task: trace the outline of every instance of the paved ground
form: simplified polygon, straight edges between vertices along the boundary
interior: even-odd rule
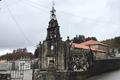
[[[100,75],[94,76],[86,80],[120,80],[120,70],[116,70],[116,71],[105,73],[104,73]]]
[[[23,74],[23,71],[0,71],[0,73],[5,74],[9,74],[7,73],[11,74],[11,76],[12,80],[22,80],[22,76],[23,78],[23,80],[32,80],[32,70],[26,70],[25,72],[24,70],[24,75],[20,75]],[[0,78],[0,80],[1,80],[1,79]]]
[[[112,72],[102,74],[97,76],[92,77],[86,80],[120,80],[120,70],[117,70]],[[26,71],[25,71],[24,75],[24,79],[22,80],[32,80],[32,70],[28,70]]]
[[[22,80],[32,80],[32,70],[28,70],[24,72],[24,79]]]

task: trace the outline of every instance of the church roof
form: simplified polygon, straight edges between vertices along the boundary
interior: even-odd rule
[[[90,49],[95,52],[100,52],[105,53],[105,51],[94,48],[91,48],[87,45],[85,45],[81,43],[82,44],[72,43],[72,48],[84,49],[89,50]]]
[[[80,44],[84,45],[88,45],[86,46],[94,45],[98,45],[109,46],[106,44],[102,43],[98,41],[92,40],[87,41]]]

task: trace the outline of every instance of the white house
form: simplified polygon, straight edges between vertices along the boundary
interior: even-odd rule
[[[6,60],[9,68],[10,69],[17,70],[15,69],[19,70],[23,69],[22,70],[24,69],[25,70],[31,69],[31,62],[32,58],[34,58],[33,54],[29,52],[25,51],[27,50],[22,49],[18,49],[16,52],[14,49],[13,53],[4,55],[2,56],[0,56],[0,60]]]

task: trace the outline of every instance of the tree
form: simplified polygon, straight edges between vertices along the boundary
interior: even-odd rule
[[[85,41],[85,36],[83,35],[78,35],[80,36],[75,35],[77,36],[73,38],[73,43],[81,43]]]
[[[120,53],[120,48],[118,48],[118,52]]]
[[[86,41],[90,40],[94,40],[97,41],[97,38],[95,37],[89,37],[85,39]]]
[[[13,50],[13,53],[22,52],[27,52],[27,48],[19,48],[15,50]]]
[[[27,52],[27,48],[23,48],[23,52]]]
[[[117,48],[120,47],[119,43],[120,45],[120,37],[115,37],[114,39],[114,43],[113,41],[115,47]]]
[[[34,55],[37,59],[38,58],[40,53],[42,52],[42,47],[41,40],[40,42],[37,46],[36,51],[35,49]]]
[[[34,55],[37,59],[39,56],[39,51],[40,51],[39,47],[37,47],[34,53]]]
[[[119,43],[120,43],[120,37],[115,37],[114,40]]]

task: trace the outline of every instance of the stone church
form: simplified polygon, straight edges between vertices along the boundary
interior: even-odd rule
[[[32,76],[32,80],[82,80],[89,75],[86,75],[91,73],[92,71],[94,73],[94,68],[90,69],[88,72],[87,73],[88,68],[93,66],[94,58],[91,48],[90,50],[88,46],[88,50],[78,49],[79,46],[73,45],[73,44],[69,38],[65,41],[63,41],[61,36],[60,33],[60,27],[57,20],[55,12],[57,11],[54,8],[54,6],[52,6],[52,10],[50,12],[50,19],[47,30],[47,34],[46,38],[43,42],[43,43],[40,42],[39,46],[38,44],[39,50],[39,59],[38,61],[39,69],[33,69]],[[84,72],[81,72],[81,68],[82,70]],[[91,72],[89,73],[89,71]],[[90,70],[93,70],[91,71]]]
[[[61,36],[60,33],[60,27],[57,20],[55,12],[57,11],[53,8],[55,7],[53,6],[51,11],[49,12],[51,13],[50,16],[50,20],[48,25],[47,32],[46,40],[44,40],[42,44],[40,41],[39,48],[40,48],[39,55],[39,66],[40,70],[47,70],[51,69],[60,70],[66,70],[68,69],[69,53],[69,47],[70,49],[69,45],[70,41],[68,36],[68,39],[65,41],[63,41]]]

